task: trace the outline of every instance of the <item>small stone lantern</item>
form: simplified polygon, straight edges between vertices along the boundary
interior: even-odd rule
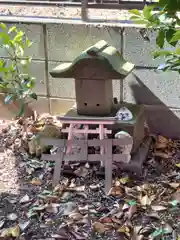
[[[108,43],[103,40],[101,40],[93,46],[84,51],[70,63],[64,63],[60,65],[53,69],[50,73],[52,77],[57,78],[75,78],[75,88],[76,96],[77,112],[79,115],[92,116],[107,116],[110,114],[113,107],[113,96],[112,79],[120,79],[121,81],[134,69],[134,65],[124,60],[119,52],[112,46],[108,45]]]

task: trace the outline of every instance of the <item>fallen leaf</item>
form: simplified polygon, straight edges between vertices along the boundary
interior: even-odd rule
[[[18,225],[15,226],[9,229],[9,232],[12,237],[19,237],[20,235],[20,229]]]
[[[123,211],[125,211],[129,209],[129,205],[126,203],[125,203],[122,208]]]
[[[15,213],[11,213],[7,215],[7,219],[11,221],[15,221],[18,217]]]
[[[103,224],[99,222],[95,222],[93,225],[94,231],[100,233],[104,233],[105,232],[105,228]]]
[[[176,167],[180,168],[180,163],[179,163],[175,165]]]
[[[76,209],[77,209],[77,207],[75,203],[71,202],[66,202],[68,203],[62,204],[60,206],[60,213],[62,210],[62,215],[67,216],[73,211]]]
[[[22,232],[23,231],[26,229],[28,229],[26,228],[30,225],[30,221],[25,221],[27,222],[21,222],[18,224]]]
[[[82,219],[83,217],[84,216],[79,213],[73,212],[75,213],[70,213],[69,216],[71,218],[74,220],[78,221]]]
[[[42,183],[40,179],[32,179],[30,183],[33,185],[40,186]]]
[[[0,228],[2,228],[5,223],[4,219],[3,221],[2,219],[0,222]]]
[[[176,207],[178,203],[178,201],[176,200],[174,200],[170,202],[174,207]]]
[[[60,204],[52,203],[50,203],[46,208],[46,210],[47,212],[57,214],[59,211]]]
[[[135,205],[131,205],[129,209],[126,214],[128,220],[130,220],[132,217],[137,211],[137,206]]]
[[[154,156],[159,157],[166,159],[173,157],[172,156],[172,154],[171,153],[167,153],[156,151],[155,150]]]
[[[136,201],[132,200],[129,200],[128,203],[131,207],[132,206],[136,205]]]
[[[103,223],[112,223],[112,219],[109,217],[105,217],[103,218],[102,216],[101,221]]]
[[[108,196],[112,195],[113,196],[122,196],[123,194],[123,189],[119,186],[114,186],[116,187],[112,187],[108,193]]]
[[[125,184],[129,182],[129,180],[128,176],[124,177],[119,179],[119,180],[121,184]]]
[[[178,190],[173,194],[172,199],[177,201],[180,202],[180,191]]]
[[[157,135],[157,139],[155,147],[157,149],[163,149],[167,148],[168,144],[169,144],[169,140],[168,139],[164,137],[159,135],[158,137]]]
[[[156,229],[151,235],[152,237],[157,237],[163,235],[164,233],[162,228],[158,229]],[[153,238],[153,239],[154,239],[155,238]]]
[[[163,229],[165,234],[169,234],[172,233],[173,229],[172,226],[167,223],[163,226]]]
[[[30,218],[37,215],[38,214],[34,211],[32,210],[34,209],[30,209],[26,214],[27,217]]]
[[[45,210],[48,206],[48,204],[43,204],[45,205],[41,204],[43,205],[36,205],[32,207],[32,210],[35,211],[41,211]]]
[[[121,233],[129,233],[130,231],[130,229],[126,226],[122,226],[124,227],[119,228],[117,231]]]
[[[149,234],[150,234],[154,231],[154,227],[152,226],[147,226],[145,227],[141,229],[140,229],[139,233],[141,236],[141,234],[145,236],[149,236]]]
[[[50,236],[54,239],[64,239],[62,238],[67,239],[68,235],[68,234],[61,236],[63,235],[57,234],[53,234]]]
[[[110,218],[113,220],[111,221],[120,225],[122,224],[122,220],[120,220],[114,217]]]
[[[140,198],[140,202],[142,206],[146,206],[151,204],[152,201],[150,199],[146,194],[144,197]]]
[[[168,186],[172,186],[171,187],[176,189],[177,188],[180,186],[180,183],[173,182],[168,184],[170,185]]]
[[[148,190],[150,188],[149,184],[146,183],[140,186],[136,186],[137,191],[142,192]]]
[[[118,219],[123,217],[124,213],[122,210],[119,210],[115,215],[114,213],[114,217],[118,218]]]
[[[98,184],[93,184],[89,186],[90,188],[90,189],[94,190],[94,191],[99,189],[100,187],[100,185]]]
[[[84,233],[84,234],[78,232],[72,231],[71,230],[71,235],[73,235],[73,237],[77,240],[87,240],[88,237],[89,236]]]
[[[22,203],[26,203],[30,201],[30,199],[28,195],[27,194],[21,198],[19,202]]]
[[[84,185],[82,186],[69,187],[65,190],[69,191],[73,191],[82,192],[85,190],[85,186]]]
[[[152,205],[151,207],[153,211],[163,211],[167,209],[165,206],[157,205]]]
[[[119,180],[116,180],[114,184],[115,187],[119,187],[121,184]]]
[[[74,171],[74,174],[79,177],[86,177],[87,176],[89,172],[87,168],[82,166],[80,167]]]

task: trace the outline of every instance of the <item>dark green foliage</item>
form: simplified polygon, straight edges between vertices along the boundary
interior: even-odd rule
[[[158,49],[153,53],[154,58],[161,57],[165,57],[165,63],[161,64],[158,69],[165,71],[169,70],[174,71],[180,73],[180,44],[179,46],[180,40],[180,16],[178,12],[180,11],[180,0],[158,0],[157,3],[151,6],[145,6],[142,12],[135,9],[129,11],[132,15],[131,20],[138,24],[144,24],[146,29],[150,29],[155,30],[157,34],[156,37],[156,42]],[[148,38],[144,31],[142,36],[146,36],[145,40]]]

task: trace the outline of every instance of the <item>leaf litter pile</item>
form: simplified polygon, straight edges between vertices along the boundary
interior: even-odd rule
[[[94,240],[99,239],[106,240],[140,240],[145,239],[180,240],[180,141],[173,141],[162,136],[152,136],[153,141],[147,161],[144,165],[143,174],[140,178],[121,171],[114,173],[112,187],[107,196],[104,192],[104,176],[99,174],[100,165],[93,165],[76,163],[69,166],[69,170],[64,172],[59,184],[54,188],[52,186],[52,176],[54,168],[54,163],[40,160],[39,156],[41,151],[38,141],[38,137],[42,135],[52,137],[59,136],[59,125],[53,119],[50,125],[47,120],[51,117],[44,116],[34,123],[33,121],[20,119],[9,123],[2,129],[0,141],[1,150],[0,157],[0,239],[19,239],[24,240],[28,239],[63,240]]]

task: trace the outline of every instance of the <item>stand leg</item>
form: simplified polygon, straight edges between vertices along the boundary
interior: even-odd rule
[[[99,139],[102,140],[104,139],[104,125],[103,124],[99,124]],[[103,155],[104,153],[104,148],[102,145],[100,148],[100,154]]]
[[[89,125],[84,125],[85,135],[85,139],[88,140],[88,135]]]
[[[106,143],[105,146],[105,160],[104,158],[105,162],[105,193],[107,194],[110,190],[112,186],[112,139],[107,139],[103,141],[107,142]]]
[[[69,129],[68,136],[68,140],[72,140],[73,130],[73,124],[70,124]],[[71,150],[71,146],[72,145],[68,144],[66,153],[69,154]]]
[[[60,154],[57,159],[56,158],[54,169],[53,180],[52,182],[54,188],[58,183],[59,183],[61,171],[61,168],[64,155],[64,149],[59,149],[59,152]]]

